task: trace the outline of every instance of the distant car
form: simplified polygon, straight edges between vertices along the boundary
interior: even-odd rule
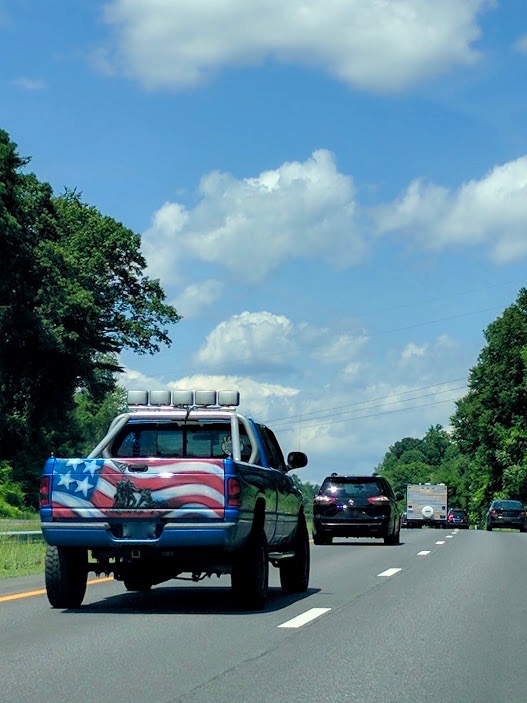
[[[491,531],[495,528],[507,527],[508,528],[517,529],[521,532],[527,532],[527,520],[525,508],[521,502],[516,500],[493,500],[486,515],[486,530]]]
[[[457,526],[462,529],[469,529],[469,519],[467,511],[460,509],[453,509],[449,509],[447,516],[447,526]]]
[[[346,476],[333,474],[324,479],[319,492],[315,497],[313,506],[314,522],[313,540],[315,545],[331,544],[333,537],[367,537],[382,538],[385,544],[395,545],[400,543],[401,516],[397,502],[403,496],[395,496],[389,483],[385,478],[378,476]]]

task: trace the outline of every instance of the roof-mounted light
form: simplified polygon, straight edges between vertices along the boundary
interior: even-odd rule
[[[196,390],[194,393],[195,406],[213,406],[217,404],[217,391],[212,391]]]
[[[161,409],[170,407],[189,408],[211,408],[218,407],[225,408],[238,406],[240,402],[240,395],[239,391],[222,390],[218,391],[200,390],[193,391],[183,390],[176,390],[172,391],[166,390],[145,391],[129,390],[127,396],[128,406],[132,408],[142,408]]]
[[[172,392],[172,402],[174,406],[185,407],[190,407],[194,405],[194,395],[193,391],[181,390],[176,390]]]
[[[170,406],[172,403],[172,395],[170,391],[166,390],[159,391],[151,391],[149,396],[150,405],[157,406]]]

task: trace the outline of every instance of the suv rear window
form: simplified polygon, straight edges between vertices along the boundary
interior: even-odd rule
[[[346,500],[351,498],[355,500],[366,499],[370,497],[386,494],[386,490],[380,481],[376,479],[338,478],[333,478],[325,479],[321,487],[320,494]]]

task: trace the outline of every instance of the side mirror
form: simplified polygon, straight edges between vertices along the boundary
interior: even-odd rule
[[[287,459],[287,465],[290,470],[294,469],[298,469],[303,467],[307,465],[308,461],[307,455],[305,453],[297,451],[293,451],[288,454]]]

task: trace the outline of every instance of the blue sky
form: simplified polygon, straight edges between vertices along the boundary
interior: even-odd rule
[[[432,423],[448,426],[455,400],[466,391],[466,378],[484,343],[483,332],[524,287],[527,256],[527,22],[524,0],[252,0],[115,0],[68,3],[63,0],[0,0],[0,125],[32,160],[31,168],[59,194],[65,186],[78,188],[86,201],[142,234],[149,275],[160,279],[168,297],[184,318],[172,331],[173,346],[152,357],[122,354],[127,388],[239,388],[243,410],[272,426],[286,451],[301,448],[311,459],[301,477],[318,482],[330,471],[371,472],[392,443],[405,436],[422,436]]]

